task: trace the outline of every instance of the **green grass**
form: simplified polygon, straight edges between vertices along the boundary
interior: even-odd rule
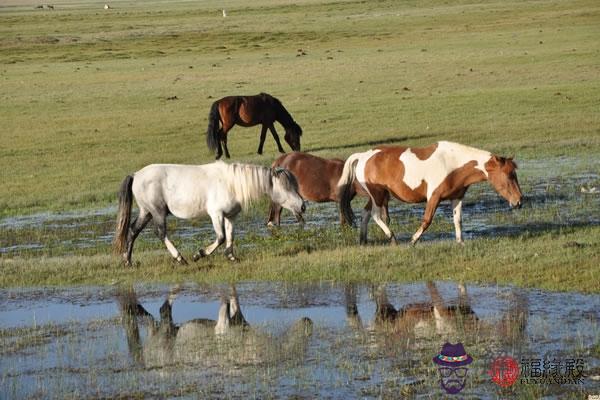
[[[383,141],[421,145],[445,138],[530,160],[559,155],[598,154],[600,139],[598,106],[600,46],[600,5],[590,0],[566,2],[540,1],[380,2],[371,5],[358,1],[327,2],[305,1],[282,5],[275,1],[243,2],[118,2],[107,13],[90,0],[57,3],[54,12],[35,10],[27,4],[0,7],[0,74],[2,105],[0,168],[5,171],[0,199],[0,215],[15,215],[46,210],[99,207],[114,203],[118,183],[127,174],[153,162],[204,163],[213,159],[206,148],[204,136],[210,104],[222,95],[268,92],[280,98],[304,129],[303,149],[322,155],[342,157]],[[256,156],[259,128],[236,128],[231,132],[230,149],[235,160],[267,164],[275,158],[275,145],[269,137],[265,156]],[[220,8],[228,9],[228,18],[221,17]]]
[[[600,4],[592,0],[560,1],[380,1],[376,2],[299,0],[291,4],[270,0],[248,3],[240,0],[191,2],[186,1],[116,2],[108,12],[92,1],[68,0],[55,4],[55,11],[38,10],[28,0],[13,0],[0,7],[0,168],[3,172],[0,194],[0,217],[46,212],[102,208],[116,204],[116,190],[124,176],[152,162],[203,163],[213,160],[205,145],[206,118],[211,103],[224,95],[268,92],[278,97],[304,129],[302,149],[326,157],[343,157],[381,143],[421,145],[440,140],[453,140],[524,160],[518,173],[525,190],[549,178],[548,192],[562,184],[565,171],[596,175],[590,183],[596,185],[600,151],[600,70]],[[535,204],[528,214],[496,216],[500,225],[518,224],[538,231],[519,235],[471,240],[464,249],[446,241],[423,243],[415,248],[355,247],[356,235],[331,229],[284,233],[265,239],[253,234],[236,243],[242,263],[230,265],[220,254],[187,267],[174,267],[161,245],[140,243],[134,257],[142,263],[137,269],[122,269],[106,245],[76,252],[61,243],[67,238],[77,239],[77,231],[4,228],[0,234],[2,247],[39,241],[51,249],[0,257],[0,287],[100,283],[119,281],[328,280],[363,281],[447,279],[599,293],[598,249],[600,229],[580,222],[565,229],[572,212],[560,202]],[[260,128],[233,128],[228,145],[235,161],[270,164],[277,155],[272,138],[267,139],[264,156],[255,155]],[[597,200],[575,199],[577,219],[597,213]],[[105,219],[90,228],[91,236],[107,234]],[[450,223],[436,221],[429,232],[451,231]],[[564,165],[564,158],[582,161],[575,167]],[[583,247],[562,247],[571,242],[583,243]],[[181,249],[189,256],[192,242]],[[224,7],[229,17],[220,16]]]
[[[355,239],[354,234],[341,234],[328,230],[292,233],[283,238],[277,236],[263,239],[260,246],[237,251],[242,262],[230,263],[220,252],[187,266],[175,265],[164,249],[143,251],[134,254],[135,268],[123,268],[116,256],[101,254],[82,256],[36,257],[0,259],[0,287],[97,284],[109,284],[133,282],[178,282],[193,281],[210,283],[228,281],[326,281],[363,282],[450,280],[481,284],[514,285],[561,291],[600,292],[599,258],[600,226],[508,237],[471,240],[463,247],[450,241],[420,243],[416,247],[377,245],[363,247],[348,245]]]

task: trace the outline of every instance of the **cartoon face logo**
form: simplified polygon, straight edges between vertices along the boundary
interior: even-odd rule
[[[437,364],[440,377],[440,383],[442,388],[449,394],[457,394],[463,389],[466,384],[468,369],[466,366],[474,360],[466,353],[462,343],[453,344],[449,343],[445,343],[442,347],[440,354],[433,358],[433,362]]]

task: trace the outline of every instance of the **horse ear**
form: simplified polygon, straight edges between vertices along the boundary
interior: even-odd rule
[[[500,164],[500,160],[498,156],[494,155],[492,155],[489,160],[485,163],[485,168],[488,172],[492,171],[497,168],[498,168]]]
[[[515,169],[519,168],[518,167],[515,161],[514,160],[514,155],[512,156],[508,158],[507,157],[507,162],[509,162],[512,166]]]

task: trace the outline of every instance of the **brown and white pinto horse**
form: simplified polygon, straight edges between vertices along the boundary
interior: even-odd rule
[[[338,184],[341,208],[347,220],[352,221],[354,217],[350,204],[353,182],[355,178],[368,193],[373,203],[372,210],[363,209],[360,239],[361,244],[367,241],[367,225],[371,216],[391,241],[395,242],[394,235],[385,222],[380,218],[379,209],[382,205],[388,191],[400,200],[411,203],[427,202],[422,224],[413,236],[411,244],[416,243],[430,224],[441,200],[452,200],[453,216],[456,240],[459,244],[463,242],[461,229],[462,199],[469,186],[475,183],[487,180],[501,196],[507,200],[512,207],[520,207],[522,195],[515,172],[517,167],[511,158],[500,157],[486,151],[451,142],[441,141],[435,144],[422,148],[383,146],[361,153],[353,154],[347,159],[342,176]]]
[[[287,169],[295,176],[298,183],[298,191],[304,200],[319,202],[339,202],[337,190],[337,184],[341,176],[344,165],[344,161],[339,159],[326,159],[309,154],[300,152],[292,152],[281,156],[274,161],[272,165],[273,169],[278,167]],[[280,224],[280,217],[282,208],[279,204],[271,203],[267,225],[271,226]],[[365,197],[369,197],[358,182],[354,182],[351,186],[349,196],[351,200],[357,194]],[[387,206],[388,198],[387,193],[380,211],[384,213],[382,217],[386,222],[388,219],[388,210]],[[345,218],[343,213],[340,211],[340,223],[343,225],[348,223]],[[369,202],[366,207],[371,208],[371,201],[369,198]]]
[[[227,133],[235,124],[247,127],[263,124],[257,153],[262,155],[267,129],[271,131],[280,153],[284,153],[277,133],[274,127],[274,121],[278,122],[284,127],[286,132],[284,138],[294,151],[300,151],[300,137],[302,133],[302,129],[294,120],[278,99],[266,93],[262,93],[252,96],[228,96],[214,102],[209,113],[207,133],[207,145],[210,150],[216,152],[216,159],[220,158],[223,153],[222,144],[224,148],[226,157],[231,158],[227,146]]]

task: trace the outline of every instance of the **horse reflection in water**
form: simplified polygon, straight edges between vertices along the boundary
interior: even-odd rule
[[[129,351],[134,361],[147,368],[153,368],[181,364],[198,365],[204,367],[241,365],[270,364],[288,360],[303,359],[312,331],[312,321],[306,317],[298,320],[281,336],[270,335],[251,327],[246,320],[241,309],[236,289],[232,286],[228,295],[222,297],[217,319],[194,319],[179,325],[174,324],[172,316],[172,307],[177,296],[178,288],[171,291],[160,309],[160,320],[156,320],[138,301],[133,288],[123,289],[117,295],[123,323],[126,333]],[[140,323],[147,326],[147,337],[143,342],[140,333]]]
[[[511,293],[508,299],[508,308],[500,320],[496,321],[484,321],[478,318],[472,307],[466,288],[463,284],[458,284],[458,301],[451,303],[444,300],[434,282],[426,282],[427,289],[430,301],[419,303],[409,304],[399,309],[395,308],[390,302],[384,285],[373,289],[373,296],[376,306],[375,314],[372,325],[365,328],[358,313],[356,288],[352,286],[346,286],[345,290],[346,304],[346,315],[349,326],[355,329],[369,331],[373,333],[384,333],[386,337],[397,336],[408,338],[441,337],[448,339],[458,339],[466,334],[473,333],[497,339],[502,343],[517,343],[522,341],[526,330],[528,313],[527,301],[523,296],[516,292]]]

